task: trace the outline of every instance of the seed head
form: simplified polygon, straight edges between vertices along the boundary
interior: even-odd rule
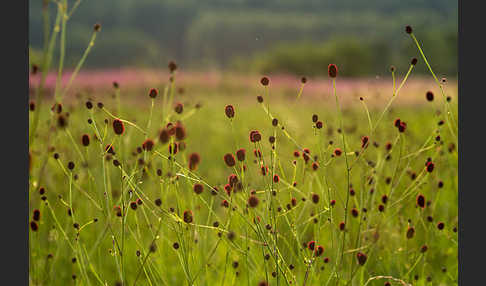
[[[415,230],[414,227],[409,227],[407,230],[406,235],[407,239],[409,239],[413,238],[414,234],[415,234]]]
[[[203,185],[198,183],[194,185],[193,188],[194,192],[198,195],[202,193],[204,188],[203,189]]]
[[[159,140],[162,144],[166,144],[169,140],[171,135],[170,136],[169,132],[167,128],[163,128],[165,129],[162,129],[159,135]]]
[[[192,223],[193,221],[193,216],[192,211],[188,210],[185,210],[183,214],[183,218],[184,222],[188,223]]]
[[[278,119],[277,118],[273,118],[272,121],[272,125],[274,126],[278,126]]]
[[[142,144],[142,146],[143,150],[148,151],[152,151],[154,144],[153,140],[151,139],[146,139]]]
[[[67,126],[68,122],[67,118],[61,114],[57,118],[57,123],[59,128],[65,128]]]
[[[99,32],[101,29],[101,24],[97,23],[96,23],[93,28],[95,32]]]
[[[150,89],[149,93],[149,97],[153,99],[155,99],[156,98],[158,94],[158,90],[154,88]]]
[[[361,144],[362,142],[361,146],[363,149],[367,147],[369,142],[369,137],[367,136],[363,136],[361,139]]]
[[[314,204],[317,204],[319,202],[319,198],[320,198],[318,194],[314,193],[311,195],[311,199]]]
[[[329,64],[328,67],[328,73],[329,77],[334,78],[336,78],[338,73],[338,69],[336,65],[334,64]]]
[[[178,101],[175,105],[174,110],[176,113],[181,114],[183,111],[183,104],[179,102]]]
[[[248,200],[248,205],[253,208],[254,208],[258,205],[259,201],[259,200],[255,195],[251,195]]]
[[[307,245],[307,248],[310,250],[314,250],[315,248],[315,241],[309,241]]]
[[[411,34],[413,31],[411,26],[407,25],[405,28],[405,30],[407,34]]]
[[[82,143],[82,145],[86,147],[89,146],[90,142],[90,136],[87,134],[83,134],[81,139]]]
[[[225,113],[228,118],[233,118],[235,115],[235,111],[233,106],[231,105],[226,105],[225,108]]]
[[[263,97],[261,96],[257,96],[257,101],[260,103],[264,102],[263,101]]]
[[[268,86],[269,82],[269,78],[265,76],[261,78],[261,81],[260,81],[263,86]]]
[[[191,170],[195,170],[197,167],[200,161],[200,155],[197,153],[191,153],[189,156],[189,169]]]
[[[401,123],[400,121],[400,124],[398,128],[399,132],[401,133],[405,132],[407,125],[406,123],[402,121]]]
[[[340,222],[339,227],[340,230],[343,231],[344,231],[345,227],[345,223],[344,222]]]
[[[223,158],[224,160],[224,161],[228,167],[232,167],[235,166],[236,162],[234,156],[232,154],[228,153],[226,154],[225,154]]]
[[[245,160],[245,158],[246,150],[243,148],[240,149],[236,151],[236,156],[238,160],[239,161],[241,162]]]
[[[366,254],[362,253],[363,252],[358,252],[357,254],[357,258],[359,265],[362,265],[360,266],[364,265],[367,259],[367,258]]]
[[[118,118],[113,121],[113,129],[116,135],[122,135],[124,132],[125,130],[124,123]]]
[[[425,209],[425,197],[421,194],[419,194],[416,199],[416,201],[417,205],[423,209],[424,207]]]
[[[443,222],[439,222],[437,225],[437,227],[439,230],[443,230],[445,225],[444,224]]]
[[[416,59],[415,57],[411,59],[411,65],[415,66],[416,65],[418,60],[417,61],[417,57]]]
[[[31,221],[30,223],[30,227],[32,231],[36,232],[38,229],[38,225],[35,221]]]
[[[337,156],[341,156],[342,152],[343,151],[339,148],[336,148],[334,151],[334,155]]]
[[[169,70],[172,74],[177,68],[177,66],[175,62],[174,61],[170,61],[168,65]]]
[[[184,126],[179,122],[175,125],[175,137],[177,141],[181,141],[185,139],[186,137],[186,131]]]
[[[39,221],[40,219],[40,211],[37,209],[36,208],[33,212],[33,220],[35,221]]]
[[[261,139],[261,135],[258,130],[254,130],[250,132],[250,142],[255,143],[260,141]]]
[[[136,202],[132,202],[130,203],[130,207],[132,210],[136,210],[138,206]]]

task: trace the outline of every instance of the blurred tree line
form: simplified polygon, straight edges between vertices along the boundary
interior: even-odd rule
[[[123,67],[128,66],[158,68],[165,68],[169,59],[175,59],[183,68],[200,69],[216,68],[255,72],[284,72],[302,75],[316,75],[326,72],[327,64],[331,62],[339,63],[342,75],[357,76],[386,73],[391,64],[406,69],[411,57],[419,57],[418,51],[404,30],[405,25],[412,25],[418,38],[424,46],[424,51],[439,74],[455,76],[457,72],[457,0],[366,0],[308,0],[302,1],[288,0],[116,0],[90,1],[84,0],[68,24],[66,63],[68,67],[74,66],[88,43],[93,24],[100,21],[103,30],[85,64],[89,68]],[[42,0],[29,0],[29,37],[32,60],[36,59],[42,47]],[[50,3],[51,22],[55,19],[56,4]],[[425,64],[418,62],[417,71],[426,72]],[[68,0],[70,8],[76,0]]]

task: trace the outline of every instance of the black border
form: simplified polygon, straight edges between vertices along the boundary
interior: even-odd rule
[[[1,194],[4,206],[0,208],[2,217],[2,259],[5,263],[2,269],[2,285],[28,285],[29,274],[28,261],[28,225],[29,221],[28,194],[28,132],[29,128],[28,113],[28,76],[29,72],[28,59],[28,1],[7,1],[2,6],[0,20],[2,30],[2,40],[0,46],[2,50],[1,77],[1,113],[2,148],[1,165],[2,183]],[[7,283],[11,281],[15,283]]]
[[[482,139],[486,130],[482,121],[486,106],[486,96],[484,89],[485,75],[483,71],[485,59],[485,45],[483,40],[484,30],[483,20],[484,18],[482,6],[480,1],[459,1],[459,35],[458,39],[459,49],[459,86],[459,166],[459,285],[479,285],[485,282],[477,282],[484,281],[484,261],[486,257],[486,252],[484,246],[486,239],[482,232],[484,228],[484,214],[486,198],[484,187],[485,170],[484,165],[485,160],[484,143]]]

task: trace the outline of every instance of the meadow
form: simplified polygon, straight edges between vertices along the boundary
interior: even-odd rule
[[[425,54],[417,51],[418,57],[410,63],[408,71],[392,69],[386,77],[370,81],[381,83],[373,88],[358,89],[348,80],[339,78],[339,63],[323,66],[330,76],[315,79],[281,78],[281,82],[291,83],[284,88],[274,88],[273,76],[255,77],[242,84],[233,78],[223,78],[217,88],[187,83],[179,84],[179,75],[185,72],[172,61],[164,77],[150,83],[126,88],[123,81],[106,82],[103,88],[82,88],[72,84],[78,75],[76,70],[63,82],[61,65],[50,89],[45,86],[49,68],[42,67],[40,85],[31,84],[29,151],[29,273],[31,285],[450,285],[457,284],[457,216],[458,212],[457,95],[456,84],[431,76],[407,91],[416,61],[426,62]],[[312,89],[313,81],[321,83]]]

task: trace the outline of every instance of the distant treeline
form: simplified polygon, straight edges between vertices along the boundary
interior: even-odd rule
[[[325,1],[321,0],[294,1],[288,0],[105,0],[100,1],[82,1],[68,25],[66,61],[67,66],[74,66],[88,43],[93,23],[100,22],[103,26],[93,50],[86,62],[87,68],[120,67],[128,66],[158,68],[166,66],[168,60],[175,59],[182,67],[195,69],[226,68],[262,72],[282,72],[313,75],[322,73],[328,62],[340,63],[344,75],[355,76],[384,73],[391,64],[401,67],[406,66],[411,57],[418,56],[417,50],[404,32],[404,26],[409,24],[414,27],[417,35],[438,72],[449,75],[457,75],[457,1],[453,0],[370,0],[366,1],[356,0]],[[42,48],[42,0],[30,0],[30,11],[29,38],[33,62]],[[55,4],[50,3],[50,21],[54,22],[56,10]],[[425,66],[418,65],[416,71],[425,72]],[[68,0],[69,7],[74,6],[75,0]]]

